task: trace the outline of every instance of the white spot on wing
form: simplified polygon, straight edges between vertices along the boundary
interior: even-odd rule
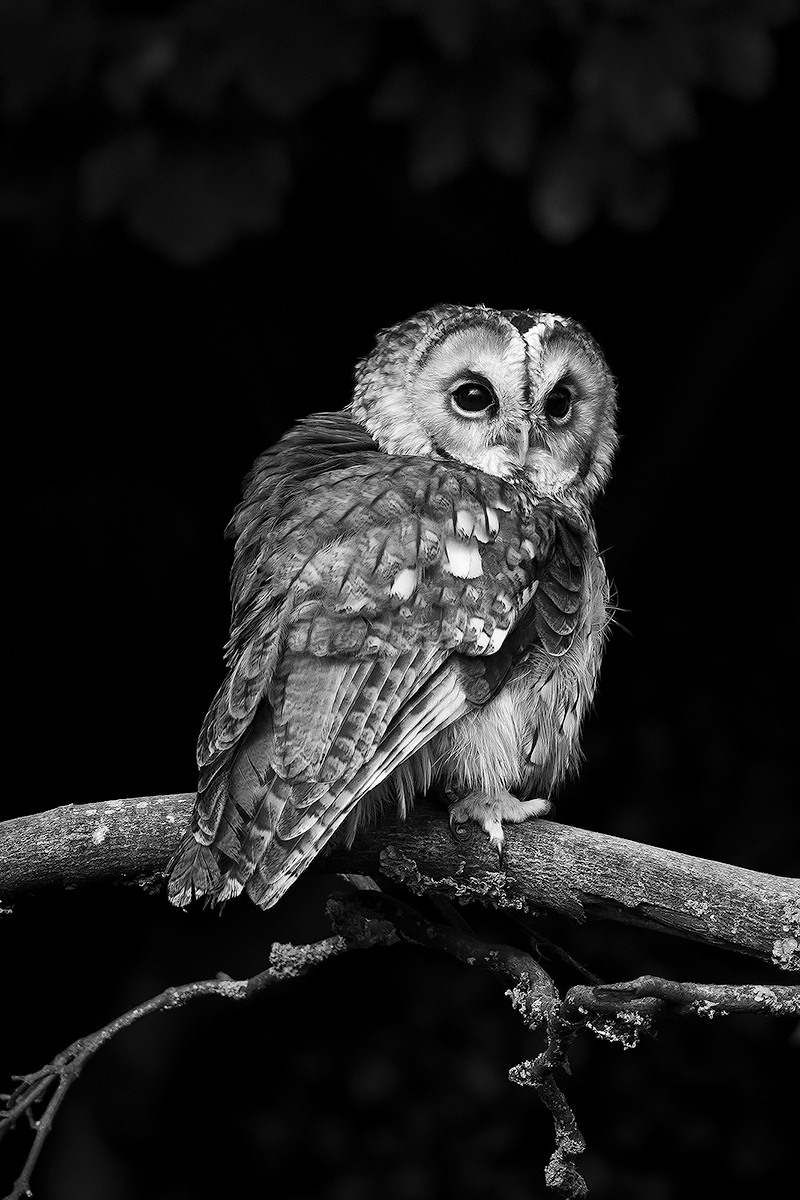
[[[104,842],[110,831],[109,825],[101,824],[93,830],[91,837],[93,843],[98,846]]]
[[[475,517],[470,511],[463,509],[457,511],[455,523],[455,532],[460,536],[466,539],[470,538],[473,533],[475,526]]]
[[[497,512],[494,508],[486,507],[486,520],[488,533],[491,537],[495,537],[499,531],[499,518]]]
[[[366,608],[371,607],[374,602],[372,598],[365,595],[360,596],[352,595],[346,600],[342,606],[342,611],[349,614],[357,613]]]
[[[400,599],[407,599],[412,596],[418,585],[419,579],[418,570],[415,568],[405,568],[396,575],[390,590],[391,595]]]
[[[502,645],[510,630],[495,627],[491,635],[486,631],[484,620],[478,616],[469,619],[469,627],[476,633],[475,648],[479,653],[495,653]]]
[[[483,572],[479,546],[473,537],[467,544],[453,538],[447,538],[445,544],[447,560],[444,568],[451,574],[459,578],[475,578],[482,575]]]
[[[496,653],[501,647],[510,630],[496,627],[490,639],[487,647],[488,653]]]
[[[490,638],[485,629],[485,623],[483,619],[479,617],[473,617],[469,619],[469,627],[476,635],[474,646],[479,653],[483,653],[489,646],[490,642]]]

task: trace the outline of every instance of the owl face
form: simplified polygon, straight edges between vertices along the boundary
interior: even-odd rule
[[[375,350],[358,365],[352,412],[387,453],[454,459],[501,478],[514,479],[524,474],[541,495],[590,501],[606,482],[616,444],[614,382],[597,345],[578,322],[546,313],[439,305],[381,333]]]

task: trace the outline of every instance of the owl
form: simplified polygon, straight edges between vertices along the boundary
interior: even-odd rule
[[[334,835],[351,842],[360,823],[387,808],[406,816],[416,797],[433,789],[448,802],[451,822],[476,822],[502,854],[505,824],[546,814],[552,794],[579,758],[579,730],[593,696],[609,614],[609,590],[589,508],[608,478],[616,445],[614,381],[595,341],[577,321],[543,312],[440,305],[379,333],[375,348],[357,365],[352,399],[341,411],[317,413],[301,421],[254,463],[228,533],[236,539],[232,579],[232,630],[226,650],[227,673],[203,725],[198,746],[199,782],[191,830],[170,865],[169,899],[180,906],[201,895],[220,903],[244,891],[261,907],[271,907]]]

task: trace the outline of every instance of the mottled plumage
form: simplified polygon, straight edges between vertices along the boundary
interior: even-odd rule
[[[244,890],[264,908],[274,902],[337,831],[350,838],[363,816],[388,803],[407,813],[416,795],[437,782],[450,799],[453,820],[477,819],[501,848],[502,822],[545,813],[550,795],[577,760],[580,725],[593,695],[607,620],[608,590],[588,506],[607,478],[616,441],[614,384],[596,344],[577,322],[543,313],[440,306],[380,334],[375,350],[357,367],[353,401],[342,411],[305,418],[256,461],[229,531],[236,539],[226,677],[206,718],[197,749],[200,775],[193,827],[172,863],[169,898],[180,905],[201,894],[222,901]]]

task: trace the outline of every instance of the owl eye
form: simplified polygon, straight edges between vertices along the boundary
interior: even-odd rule
[[[570,411],[572,403],[572,394],[566,386],[560,385],[553,388],[546,399],[545,406],[548,415],[556,421],[562,421],[567,417]]]
[[[487,384],[474,381],[469,381],[455,388],[451,396],[453,407],[459,412],[468,416],[476,416],[487,411],[495,405],[495,397],[493,392]]]

